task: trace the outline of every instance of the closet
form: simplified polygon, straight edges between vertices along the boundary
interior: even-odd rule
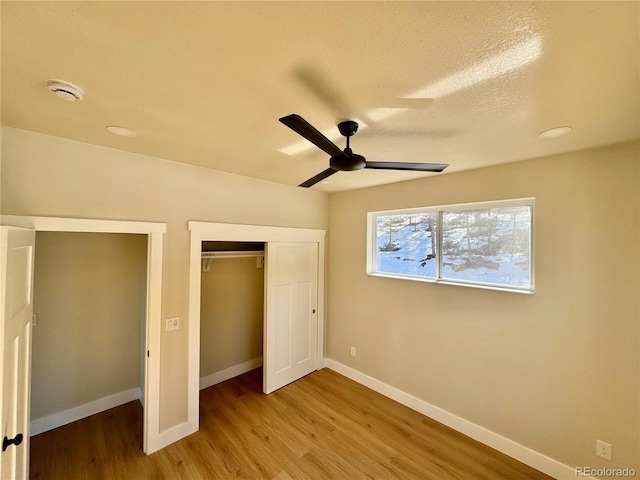
[[[132,400],[141,399],[144,383],[145,321],[146,317],[147,235],[110,233],[37,232],[36,239],[32,353],[31,402],[31,422],[33,435]]]
[[[264,273],[264,255],[265,243],[259,242],[202,241],[201,274],[200,339],[200,389],[206,388],[261,366],[263,361]]]

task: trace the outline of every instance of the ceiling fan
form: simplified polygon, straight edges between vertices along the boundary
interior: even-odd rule
[[[367,161],[363,156],[353,153],[350,147],[349,138],[357,132],[359,124],[351,120],[340,122],[338,128],[341,134],[346,137],[346,148],[342,150],[303,118],[295,113],[278,119],[279,121],[290,128],[325,152],[330,155],[330,167],[317,175],[297,186],[307,188],[312,186],[339,171],[348,171],[359,170],[364,168],[388,170],[403,170],[429,172],[440,172],[447,168],[448,164]]]

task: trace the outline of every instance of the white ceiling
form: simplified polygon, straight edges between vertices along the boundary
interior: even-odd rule
[[[278,118],[295,112],[321,130],[337,132],[337,121],[354,117],[367,124],[352,140],[352,149],[372,160],[449,163],[446,173],[637,139],[640,135],[640,89],[640,2],[103,2],[1,2],[1,109],[3,125],[225,171],[294,186],[328,167],[328,156],[313,146],[292,156],[279,151],[305,140],[278,122]],[[438,174],[366,170],[338,173],[312,188],[327,192],[363,187]],[[53,77],[73,82],[86,90],[85,100],[73,103],[59,99],[46,90],[45,79]],[[540,131],[565,124],[574,127],[569,135],[552,139],[538,139]],[[137,131],[136,138],[121,138],[104,131],[107,125],[120,125]],[[334,139],[343,148],[343,138]]]

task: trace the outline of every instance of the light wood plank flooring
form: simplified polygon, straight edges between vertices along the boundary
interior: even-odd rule
[[[291,480],[304,479],[429,479],[438,480],[483,479],[534,480],[551,478],[327,369],[316,372],[268,396],[261,392],[261,368],[201,391],[200,431],[150,456],[142,454],[142,411],[139,402],[132,402],[32,438],[31,479],[62,480],[82,479],[127,480],[163,479],[210,480],[234,478]]]

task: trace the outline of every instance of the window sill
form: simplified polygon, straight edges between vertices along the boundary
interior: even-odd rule
[[[490,284],[486,284],[479,282],[466,282],[462,281],[446,280],[416,276],[404,275],[398,275],[374,272],[367,272],[367,275],[375,277],[387,278],[404,280],[417,281],[427,283],[440,284],[475,288],[521,294],[531,295],[535,294],[535,288],[524,288],[501,286]]]

